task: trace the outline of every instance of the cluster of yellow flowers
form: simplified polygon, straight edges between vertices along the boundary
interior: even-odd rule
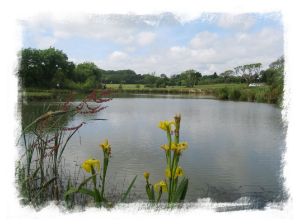
[[[183,169],[179,166],[178,166],[175,171],[174,179],[175,178],[185,175],[184,174],[184,173]],[[170,168],[168,168],[165,170],[165,174],[167,178],[171,178],[171,172]]]
[[[170,150],[174,151],[174,152],[179,154],[180,153],[186,149],[188,148],[188,143],[186,142],[181,142],[177,143],[173,142],[171,143],[171,147],[167,144],[165,144],[161,145],[161,149],[166,150],[164,151],[168,151]]]
[[[161,149],[165,150],[166,157],[167,167],[165,171],[165,175],[168,182],[168,184],[166,180],[162,180],[158,182],[152,186],[149,181],[150,174],[147,172],[143,173],[146,180],[146,191],[150,202],[154,202],[155,201],[159,202],[162,194],[162,192],[168,192],[168,202],[178,202],[178,200],[183,200],[188,186],[188,181],[185,177],[179,182],[178,177],[184,176],[184,171],[179,165],[179,159],[182,152],[188,148],[188,143],[184,141],[182,142],[179,141],[179,135],[181,116],[182,115],[178,114],[173,118],[175,119],[170,121],[168,120],[160,121],[158,125],[159,128],[166,132],[168,141],[168,143],[161,145]],[[182,184],[183,188],[181,188],[180,192],[177,192],[178,184]],[[154,191],[159,192],[157,200],[155,196]],[[174,137],[171,136],[174,135]]]
[[[103,152],[103,164],[100,173],[100,161],[96,159],[89,159],[84,161],[81,166],[85,171],[92,174],[89,178],[85,179],[79,186],[78,188],[71,188],[63,195],[66,197],[71,194],[80,193],[88,195],[93,197],[95,202],[97,206],[102,206],[104,203],[111,206],[111,202],[109,202],[105,196],[105,181],[111,154],[111,146],[106,138],[104,141],[100,143],[99,147]],[[125,201],[131,190],[137,177],[136,175],[131,182],[126,192],[120,197],[121,202]],[[91,181],[93,185],[93,190],[88,189],[82,186]]]

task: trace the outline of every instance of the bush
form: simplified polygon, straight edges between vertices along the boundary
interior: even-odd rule
[[[230,100],[239,100],[241,95],[241,94],[240,90],[236,89],[234,89],[230,91],[228,97]]]
[[[218,93],[218,98],[222,100],[227,100],[228,98],[228,88],[224,87],[226,88],[221,88]]]

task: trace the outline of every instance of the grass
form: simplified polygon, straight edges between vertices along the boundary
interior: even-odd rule
[[[107,84],[106,88],[114,94],[118,95],[127,94],[187,94],[207,96],[213,96],[219,99],[224,100],[246,101],[250,102],[277,103],[277,105],[280,100],[280,94],[278,91],[274,91],[271,87],[267,85],[255,87],[248,87],[248,85],[244,83],[221,83],[217,84],[208,84],[198,85],[193,87],[177,86],[168,86],[164,88],[151,88],[141,84]],[[57,99],[62,96],[69,94],[72,90],[60,89],[51,89],[47,90],[35,89],[27,89],[23,92],[23,96],[28,100],[46,100]],[[84,95],[84,91],[80,90],[76,90],[78,96]]]
[[[129,90],[135,90],[142,89],[146,88],[145,85],[141,84],[121,84],[122,88],[122,89]],[[112,89],[119,89],[120,84],[107,84],[106,87]]]
[[[79,199],[80,204],[84,204],[81,198],[72,196],[68,197],[64,197],[64,193],[72,187],[70,186],[76,186],[77,182],[71,176],[66,174],[66,171],[62,162],[64,152],[67,147],[69,141],[72,137],[85,123],[84,120],[76,126],[66,127],[65,119],[71,118],[77,114],[90,114],[98,112],[106,108],[101,106],[101,103],[109,101],[105,99],[97,98],[97,93],[93,92],[86,97],[82,101],[78,106],[72,105],[71,102],[67,101],[58,105],[54,108],[50,109],[50,105],[44,108],[43,112],[26,124],[22,125],[22,132],[18,143],[23,148],[22,153],[16,167],[16,180],[22,203],[32,205],[38,207],[52,200],[60,202],[65,200],[67,204],[75,204]],[[91,100],[98,106],[94,107],[88,105]],[[47,91],[45,92],[35,92],[36,95],[43,93],[42,96],[47,95]]]

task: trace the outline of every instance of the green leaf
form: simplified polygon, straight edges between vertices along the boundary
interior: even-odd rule
[[[90,196],[95,197],[95,193],[93,191],[86,188],[82,188],[77,191],[83,194],[89,195]]]
[[[47,182],[43,184],[40,188],[40,189],[34,197],[34,199],[38,197],[41,192],[53,182],[53,181],[57,178],[55,177],[51,179]]]
[[[155,196],[153,186],[151,184],[147,184],[146,186],[146,190],[148,198],[150,202],[154,202],[155,200]]]
[[[101,203],[102,202],[102,198],[98,189],[95,188],[94,191],[94,196],[95,194],[94,198],[97,203]]]
[[[155,199],[155,193],[153,185],[151,187],[151,199],[154,203]]]
[[[80,189],[92,179],[92,178],[97,174],[93,175],[84,180],[79,186],[78,189]]]
[[[64,198],[67,199],[65,198],[71,194],[77,193],[78,191],[78,189],[76,188],[71,187],[69,190],[64,193]]]
[[[174,196],[172,201],[175,202],[179,202],[184,200],[187,192],[188,186],[188,179],[186,178],[184,178],[180,183],[176,192]]]
[[[30,176],[23,180],[22,185],[26,183],[26,182],[34,179],[40,169],[40,167],[38,167],[31,176]]]
[[[149,184],[147,184],[145,188],[146,188],[146,191],[149,201],[151,200],[151,192]]]
[[[131,189],[133,186],[136,180],[137,176],[138,175],[136,175],[129,186],[126,192],[123,196],[121,200],[121,202],[124,202],[126,199],[131,190]]]
[[[182,201],[184,201],[187,191],[188,187],[188,179],[186,179],[186,184],[185,184],[182,192],[179,200]]]

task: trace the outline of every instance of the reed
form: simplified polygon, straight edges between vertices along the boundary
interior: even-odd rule
[[[101,104],[112,99],[109,98],[98,98],[96,92],[94,91],[86,97],[77,105],[71,103],[73,96],[69,96],[65,103],[60,104],[52,111],[49,106],[45,109],[44,113],[35,119],[29,124],[22,128],[21,138],[17,142],[24,148],[24,152],[17,163],[16,169],[17,185],[20,193],[21,201],[26,204],[30,204],[37,207],[52,200],[59,202],[64,199],[64,193],[71,183],[71,179],[70,175],[67,179],[61,177],[65,171],[62,165],[63,155],[70,140],[81,127],[86,124],[84,121],[73,127],[67,127],[64,121],[69,119],[78,114],[90,114],[97,113],[107,107]],[[90,102],[96,103],[96,106],[91,106]]]

